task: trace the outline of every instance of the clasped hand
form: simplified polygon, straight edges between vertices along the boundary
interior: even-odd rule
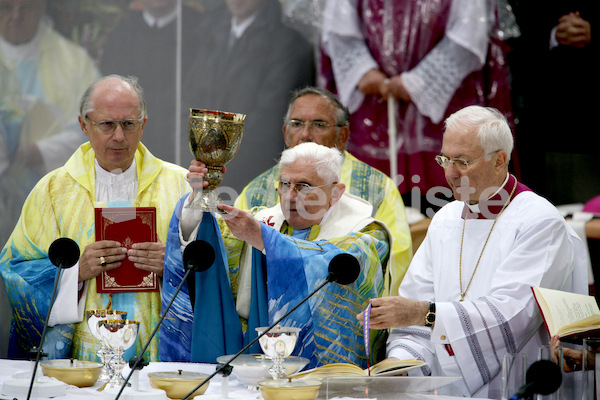
[[[371,69],[363,75],[358,84],[358,88],[364,95],[372,95],[379,96],[386,101],[390,93],[397,99],[407,103],[411,101],[411,98],[409,93],[404,85],[401,75],[398,75],[388,78],[380,71],[376,69]]]
[[[135,267],[144,270],[155,273],[161,277],[163,273],[164,264],[165,244],[158,242],[147,242],[135,243],[129,250],[118,242],[109,240],[102,240],[90,244],[86,246],[79,260],[79,282],[84,281],[95,277],[99,275],[104,271],[112,270],[118,268],[122,265],[122,261],[126,257],[133,263]],[[101,265],[103,260],[106,264],[105,266]]]
[[[580,17],[579,11],[574,13],[570,13],[561,17],[557,26],[556,33],[556,39],[561,45],[582,48],[591,43],[591,27],[589,22]]]

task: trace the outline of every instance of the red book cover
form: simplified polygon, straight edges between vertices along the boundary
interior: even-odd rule
[[[95,208],[95,224],[96,240],[114,240],[120,242],[123,247],[130,248],[135,243],[157,241],[156,222],[156,207],[119,207],[109,208]],[[102,293],[127,292],[158,291],[158,278],[155,273],[145,271],[135,267],[126,257],[119,268],[104,272],[96,277],[97,292]]]

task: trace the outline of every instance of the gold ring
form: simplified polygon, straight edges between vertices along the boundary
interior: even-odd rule
[[[104,267],[108,264],[107,263],[104,257],[102,255],[100,258],[100,264],[103,268]]]

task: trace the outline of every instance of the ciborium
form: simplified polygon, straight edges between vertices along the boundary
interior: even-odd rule
[[[259,339],[259,343],[265,355],[273,360],[273,366],[268,370],[274,379],[283,379],[287,377],[287,370],[283,365],[283,359],[291,355],[294,349],[301,329],[294,327],[284,327],[277,325],[265,334]],[[256,330],[259,335],[269,328],[267,327],[257,327]]]
[[[98,329],[98,321],[110,319],[112,320],[121,319],[126,319],[128,312],[115,310],[108,310],[86,310],[86,314],[88,326],[93,336],[100,341],[101,346],[97,353],[103,365],[100,375],[97,380],[97,382],[104,383],[108,381],[112,376],[111,368],[109,367],[108,363],[113,354],[113,351],[105,345],[100,336]]]
[[[224,177],[222,170],[224,165],[231,161],[238,152],[243,134],[245,114],[191,108],[189,118],[189,147],[196,160],[204,163],[209,171],[205,175],[204,180],[208,182],[208,186],[199,191],[188,207],[211,212],[218,212],[217,205],[220,201],[217,189],[222,182]]]
[[[126,380],[120,375],[126,363],[122,355],[129,348],[134,344],[137,337],[140,322],[131,320],[121,319],[115,319],[113,320],[101,320],[97,322],[98,330],[103,343],[115,353],[110,362],[110,365],[114,372],[112,377],[107,383],[105,389],[114,388],[121,388]]]

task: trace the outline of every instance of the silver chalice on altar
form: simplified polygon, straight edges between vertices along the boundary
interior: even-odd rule
[[[218,212],[217,205],[220,201],[216,188],[222,183],[224,175],[222,171],[224,165],[231,161],[237,153],[242,139],[244,126],[245,114],[191,108],[189,118],[189,143],[190,149],[196,160],[203,162],[209,170],[204,179],[209,185],[196,195],[188,207],[211,212]]]
[[[106,389],[122,387],[125,381],[121,374],[126,362],[123,357],[123,353],[134,344],[137,337],[140,322],[131,320],[121,319],[105,320],[101,320],[97,322],[97,328],[103,344],[113,351],[114,355],[110,361],[110,365],[114,371],[112,377],[107,383],[105,387]]]
[[[128,312],[115,310],[86,310],[87,324],[93,336],[100,341],[101,346],[97,353],[98,356],[103,364],[101,372],[96,382],[104,383],[110,380],[112,376],[111,370],[108,364],[109,359],[113,356],[113,351],[105,345],[100,336],[98,329],[98,321],[110,319],[113,320],[122,319],[126,319]]]
[[[274,379],[283,379],[287,377],[287,371],[283,364],[284,359],[292,354],[294,349],[301,329],[293,327],[284,327],[277,325],[265,334],[259,339],[259,343],[265,355],[273,360],[273,366],[268,370]],[[259,327],[255,329],[259,335],[266,331],[269,327]]]

